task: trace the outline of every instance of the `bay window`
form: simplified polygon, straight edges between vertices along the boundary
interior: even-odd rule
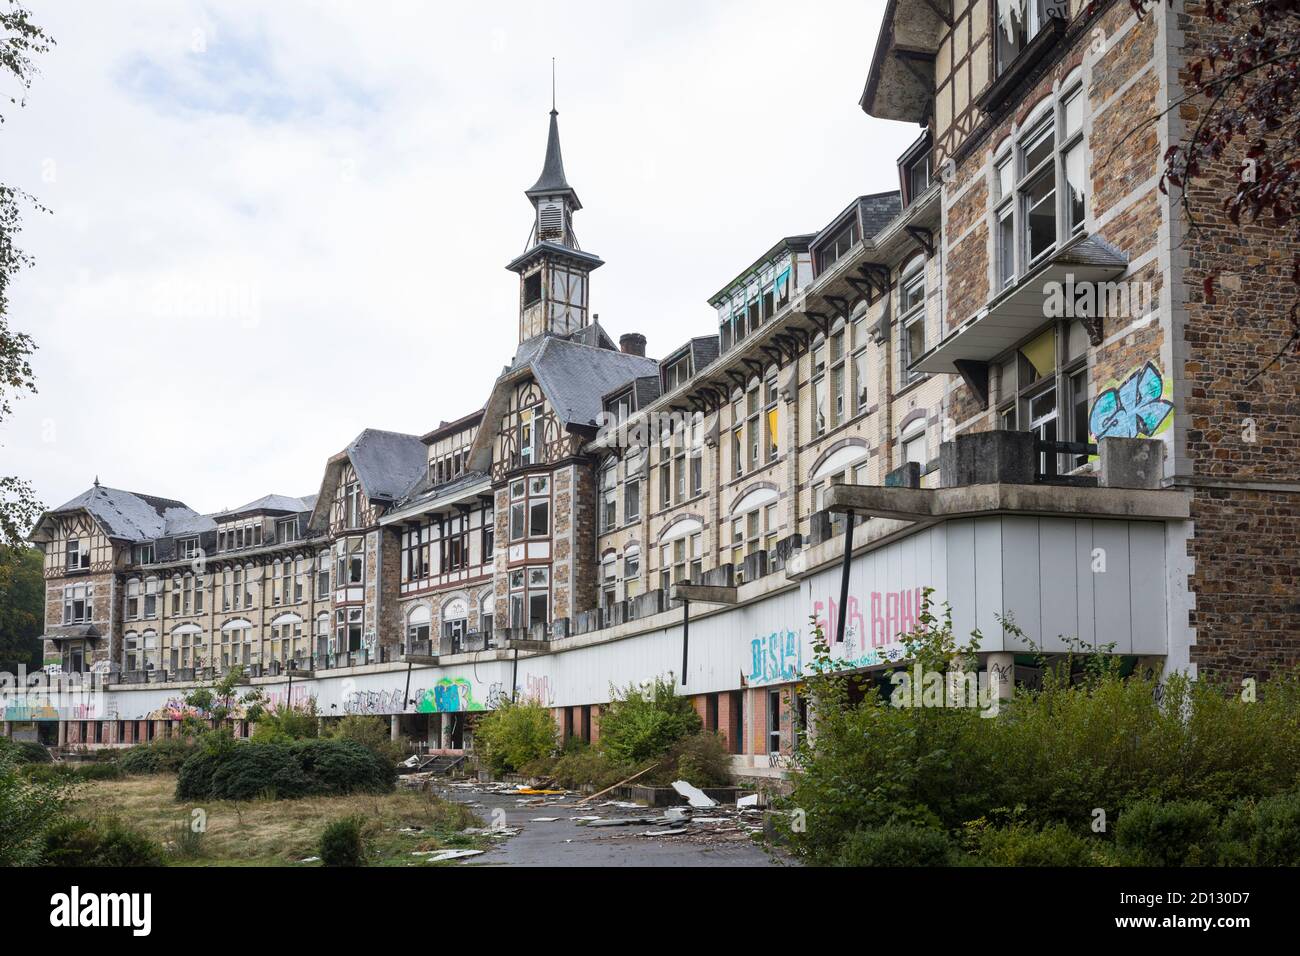
[[[1024,132],[1003,148],[994,160],[994,222],[996,273],[999,287],[1005,287],[1029,272],[1084,228],[1086,213],[1086,186],[1083,128],[1084,91],[1080,83],[1074,81],[1052,100],[1050,107],[1028,124]]]

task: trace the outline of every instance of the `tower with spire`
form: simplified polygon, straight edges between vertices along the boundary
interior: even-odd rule
[[[558,114],[553,102],[543,169],[535,184],[524,192],[534,207],[534,219],[527,250],[506,267],[520,276],[519,323],[520,343],[543,333],[570,335],[589,325],[589,274],[604,263],[599,257],[581,250],[573,229],[573,214],[582,208],[576,192],[567,181],[563,165],[558,126]]]

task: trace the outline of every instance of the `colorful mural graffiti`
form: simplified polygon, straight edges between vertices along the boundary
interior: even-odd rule
[[[800,636],[791,629],[753,638],[750,643],[752,662],[748,682],[752,685],[793,681],[802,674],[802,650]]]
[[[430,689],[423,690],[417,698],[417,712],[425,713],[434,712],[442,713],[455,712],[480,711],[488,709],[483,702],[475,700],[471,683],[463,678],[442,678]]]
[[[1149,437],[1166,430],[1171,424],[1170,414],[1175,406],[1167,398],[1171,391],[1169,383],[1165,381],[1159,368],[1149,360],[1140,368],[1133,371],[1122,384],[1111,382],[1097,397],[1090,412],[1089,424],[1092,435],[1097,439],[1108,437]]]

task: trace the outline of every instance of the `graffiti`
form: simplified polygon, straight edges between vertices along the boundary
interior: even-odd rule
[[[208,716],[207,712],[200,708],[185,703],[183,699],[174,697],[168,699],[162,706],[146,715],[146,719],[155,720],[183,720],[188,718],[203,719]]]
[[[529,700],[549,706],[554,705],[555,697],[554,691],[551,685],[549,676],[535,677],[529,674],[525,680],[525,685],[523,695],[524,699]]]
[[[1141,368],[1133,371],[1121,385],[1112,384],[1099,394],[1092,407],[1089,418],[1090,431],[1098,439],[1109,437],[1148,437],[1166,429],[1174,406],[1166,397],[1170,390],[1160,370],[1149,360]]]
[[[880,648],[896,643],[899,635],[917,629],[924,589],[918,587],[893,591],[872,591],[868,599],[869,616],[864,620],[861,601],[856,597],[849,596],[845,617],[845,645],[865,651],[868,640],[871,648]],[[839,604],[833,599],[814,602],[813,612],[816,622],[828,641],[834,642],[838,626]]]
[[[470,711],[481,711],[487,709],[484,703],[475,700],[470,682],[463,678],[443,678],[436,683],[433,688],[422,690],[417,697],[417,711],[423,713],[450,713]]]
[[[366,691],[354,691],[345,698],[344,709],[346,713],[354,715],[374,715],[400,713],[406,711],[401,689],[395,688],[388,690]]]
[[[309,687],[300,684],[292,688],[292,700],[291,709],[303,711],[309,711],[316,700],[316,696]],[[268,710],[274,710],[284,707],[287,702],[287,694],[285,690],[276,690],[265,693],[265,705]]]
[[[503,686],[500,682],[495,682],[490,684],[485,698],[485,709],[496,709],[506,703],[508,699]]]
[[[794,631],[787,630],[751,639],[752,668],[748,679],[751,684],[760,684],[796,680],[802,672],[801,641]]]

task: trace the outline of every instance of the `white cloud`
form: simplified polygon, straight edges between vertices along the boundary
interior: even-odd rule
[[[549,106],[549,57],[557,57],[560,121],[567,173],[586,204],[575,223],[583,246],[608,261],[593,277],[593,306],[610,332],[643,331],[654,355],[716,328],[705,299],[781,236],[818,229],[856,195],[896,187],[894,159],[916,135],[916,128],[869,119],[856,107],[884,3],[500,4],[298,2],[60,4],[38,11],[59,45],[45,58],[24,110],[9,111],[0,132],[0,180],[29,188],[54,212],[28,215],[21,242],[39,261],[10,288],[12,321],[36,337],[39,395],[21,400],[0,434],[0,472],[26,474],[50,506],[78,494],[97,473],[105,484],[182,499],[207,512],[272,492],[314,492],[326,459],[366,426],[419,432],[478,407],[515,345],[517,280],[502,267],[523,249],[531,219],[523,191],[540,172]]]

